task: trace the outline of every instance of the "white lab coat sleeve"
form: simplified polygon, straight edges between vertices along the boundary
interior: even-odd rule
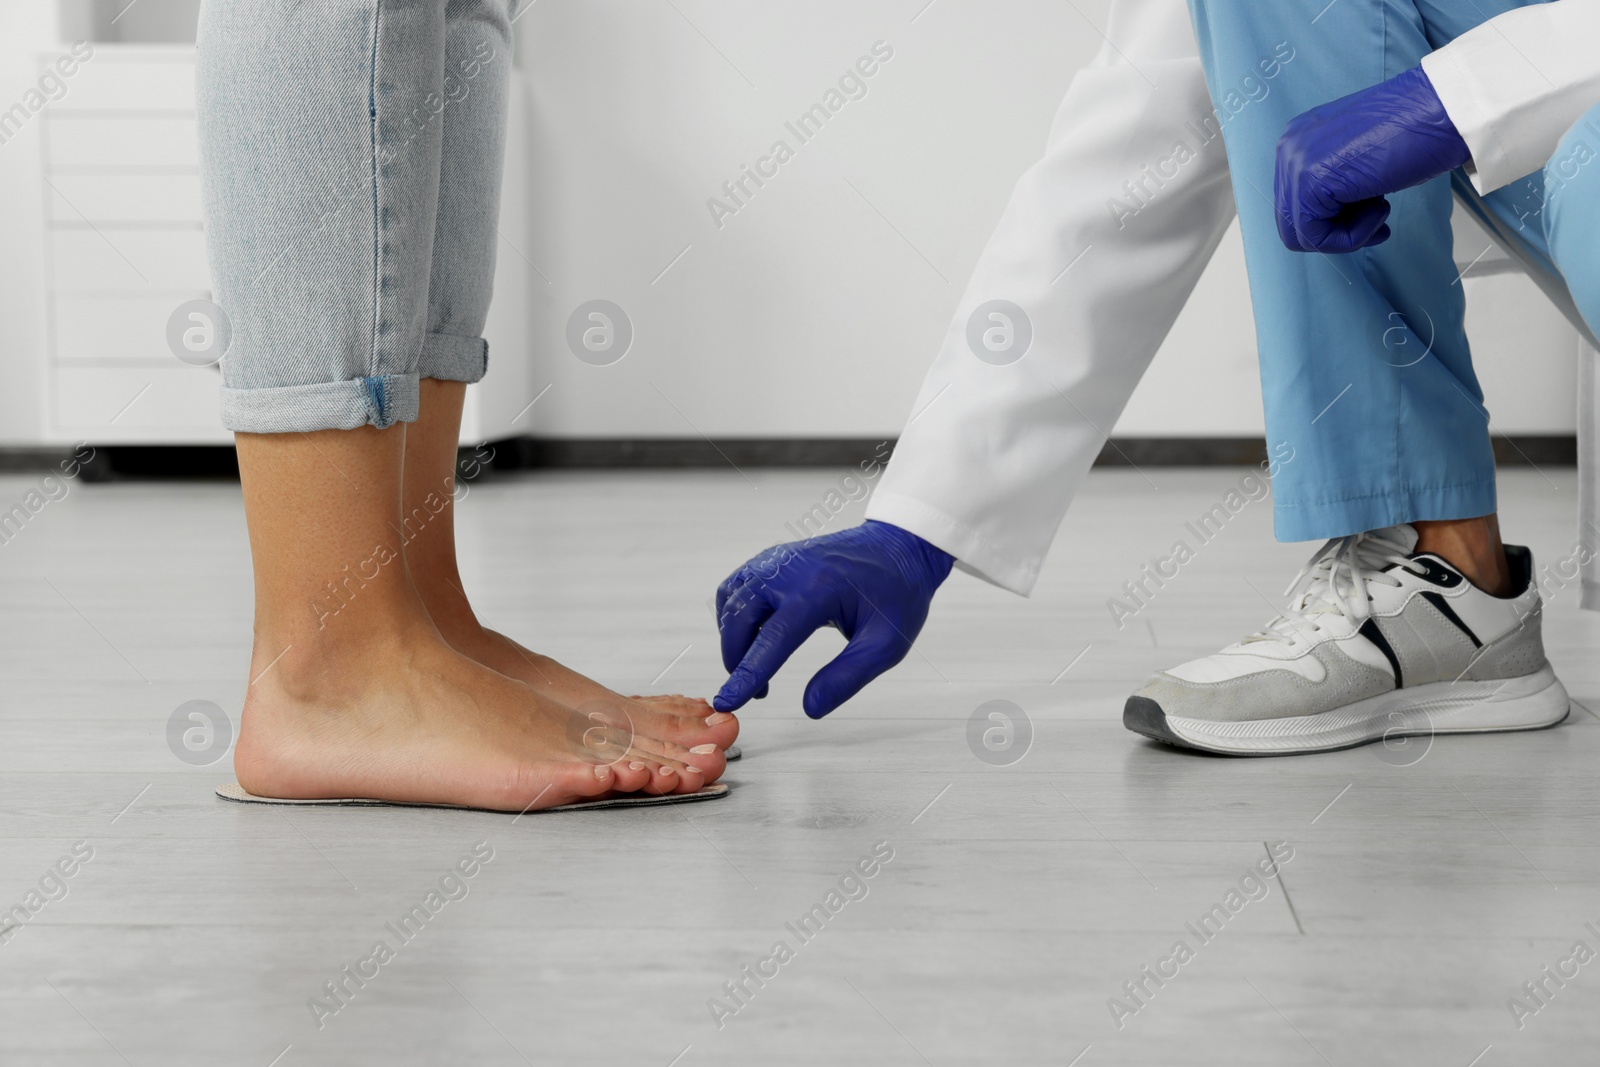
[[[1473,155],[1466,169],[1476,189],[1485,194],[1544,167],[1567,130],[1600,100],[1600,0],[1553,0],[1504,13],[1478,26],[1423,59],[1422,66],[1446,110]]]
[[[1117,0],[1100,57],[1074,78],[1055,118],[1044,157],[1021,178],[968,286],[894,453],[865,515],[905,528],[957,557],[959,567],[1018,594],[1028,595],[1072,498],[1235,215],[1224,150],[1184,0]],[[968,342],[968,321],[978,307],[997,298],[1018,305],[1032,323],[1032,346],[1014,364],[994,365],[977,358]]]

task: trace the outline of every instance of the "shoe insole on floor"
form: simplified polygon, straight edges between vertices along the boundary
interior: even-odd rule
[[[325,799],[289,799],[262,797],[250,793],[235,782],[217,787],[216,794],[223,799],[244,803],[301,806],[389,806],[438,808],[479,811],[493,811],[497,814],[512,814],[516,813],[458,805],[400,802],[361,798]],[[715,783],[697,792],[689,794],[649,795],[634,795],[567,804],[528,812],[533,814],[579,810],[695,802],[716,799],[726,795],[730,788],[726,783]]]

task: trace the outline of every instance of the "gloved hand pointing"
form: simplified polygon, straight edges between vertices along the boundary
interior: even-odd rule
[[[1307,111],[1290,121],[1277,145],[1275,196],[1278,230],[1283,243],[1292,251],[1345,253],[1387,241],[1390,206],[1384,195],[1420,184],[1469,162],[1470,150],[1451,121],[1424,70],[1417,66],[1387,81]]]
[[[810,680],[803,697],[804,712],[813,719],[826,716],[906,656],[924,624],[933,595],[952,569],[954,558],[928,542],[892,524],[869,520],[858,527],[768,549],[734,572],[718,589],[717,607],[724,665],[732,674],[712,702],[718,711],[733,711],[766,692],[768,682],[798,647],[822,626],[835,626],[849,639],[847,647]]]

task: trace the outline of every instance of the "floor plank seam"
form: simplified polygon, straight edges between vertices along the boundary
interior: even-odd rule
[[[1291,897],[1281,869],[1272,855],[1269,844],[1263,840],[1263,848],[1267,851],[1268,860],[1281,887],[1286,904],[1295,923],[1299,935],[1304,936],[1305,931]]]

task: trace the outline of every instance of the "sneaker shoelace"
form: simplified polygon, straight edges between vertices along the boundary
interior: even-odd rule
[[[1408,556],[1413,549],[1388,528],[1329,540],[1298,573],[1283,595],[1291,598],[1286,610],[1260,630],[1242,639],[1241,644],[1264,642],[1293,644],[1297,637],[1313,638],[1331,616],[1349,620],[1355,627],[1370,616],[1371,596],[1367,588],[1371,584],[1399,587],[1400,580],[1383,569],[1393,564],[1415,573],[1421,573]]]

